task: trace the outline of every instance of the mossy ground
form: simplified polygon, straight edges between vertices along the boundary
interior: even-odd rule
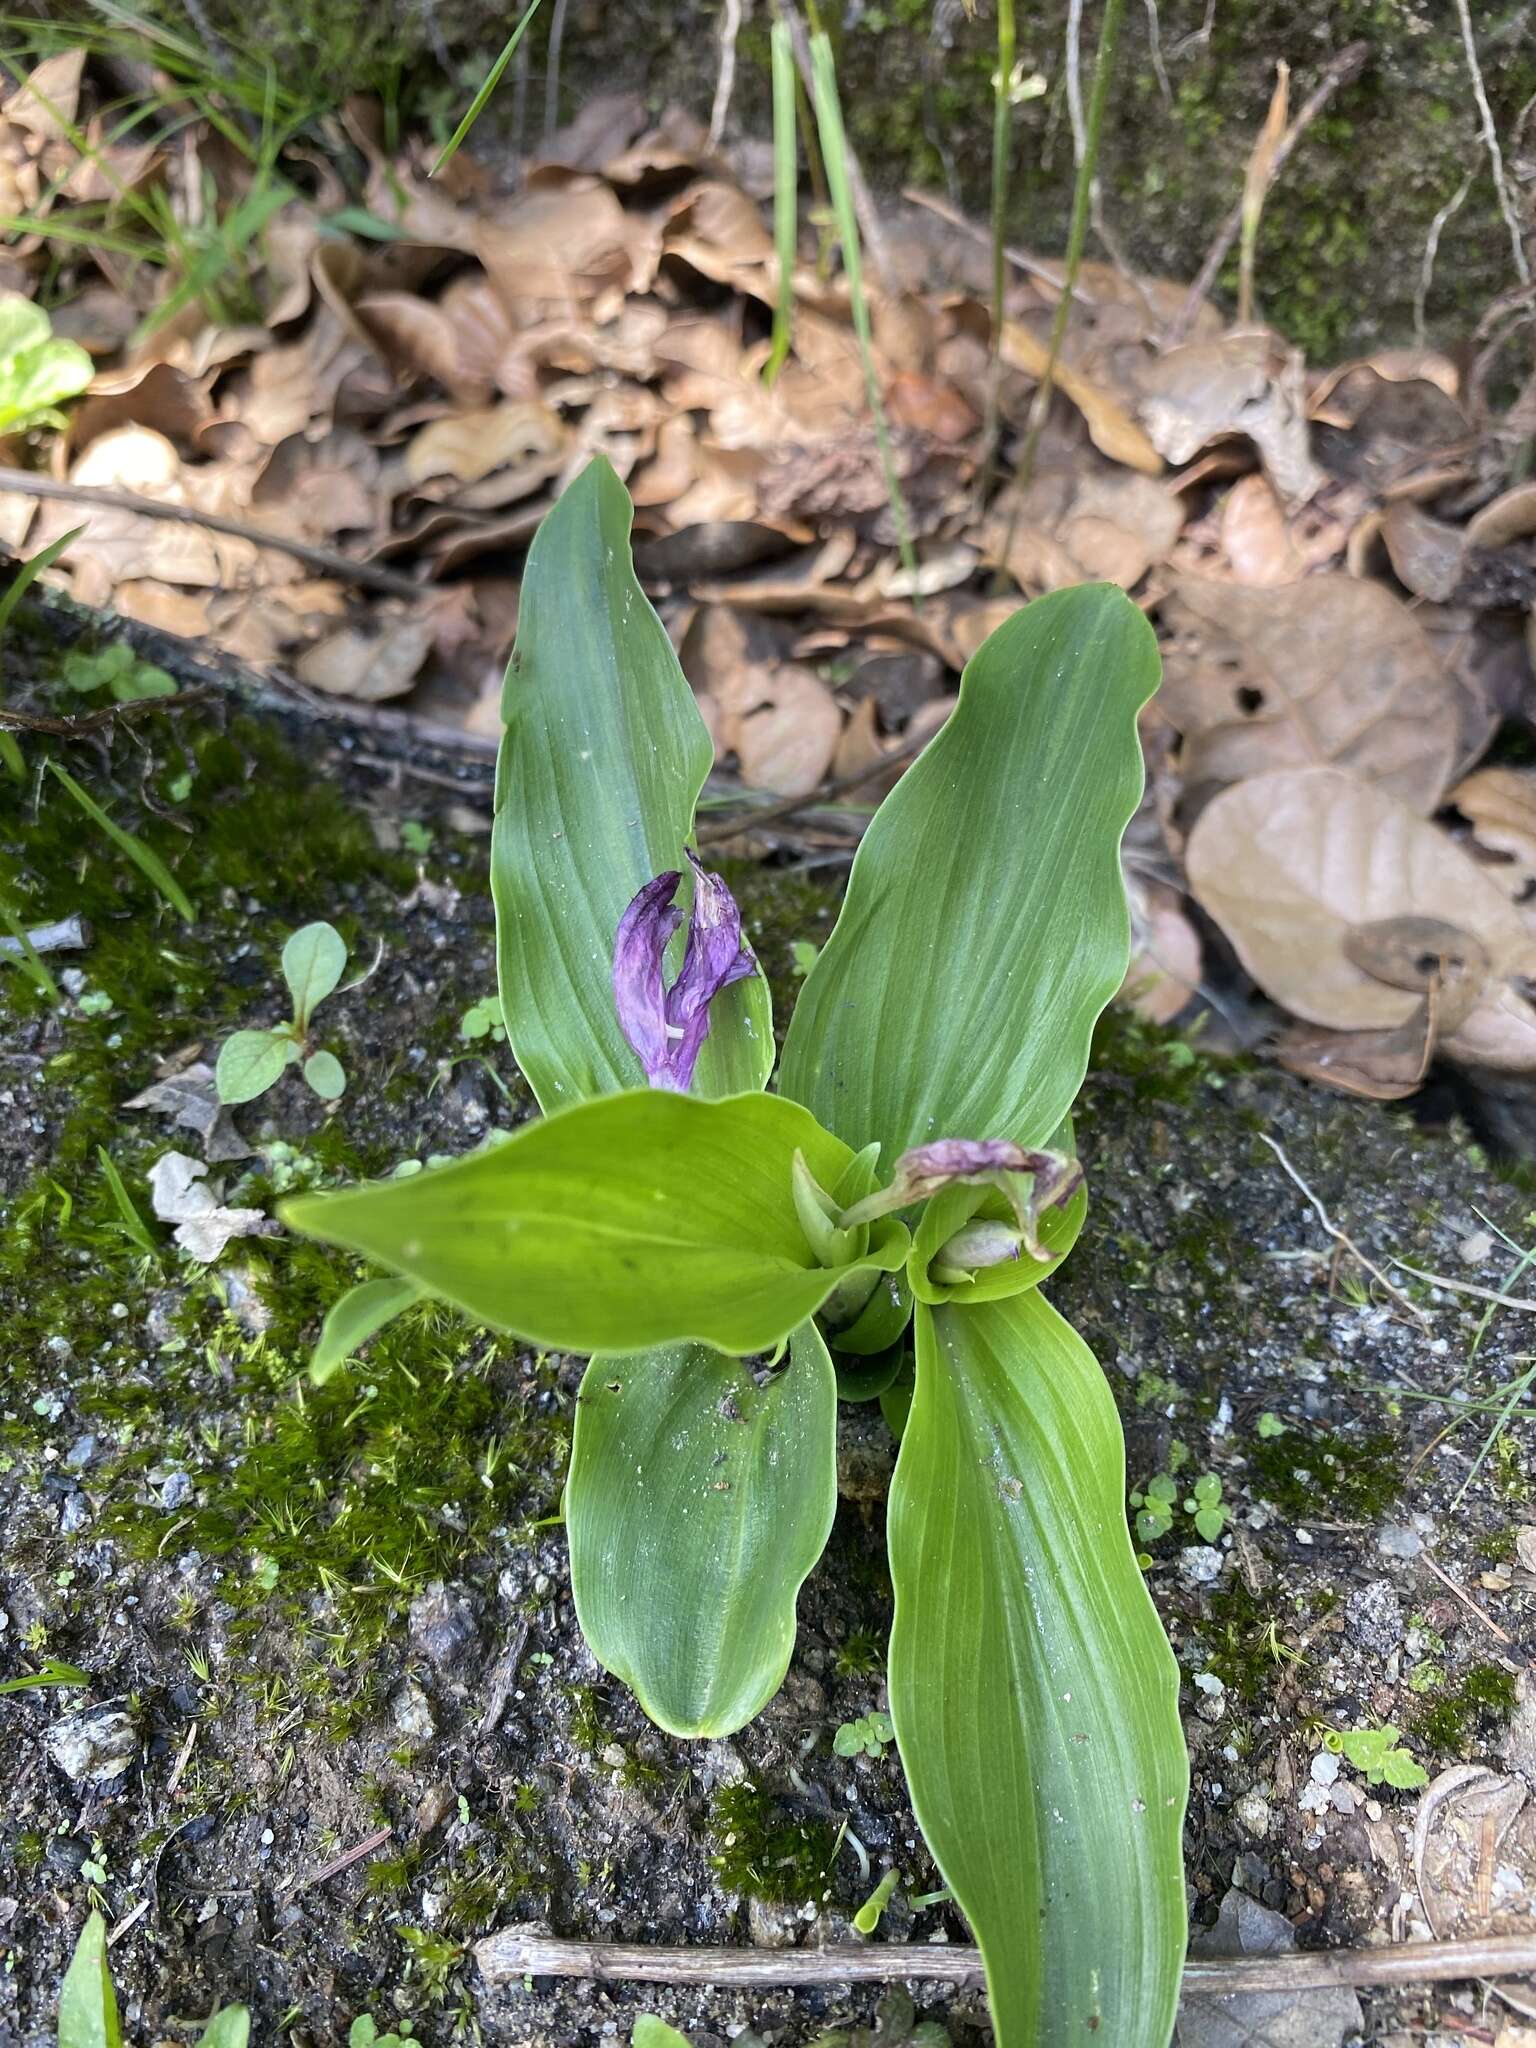
[[[435,786],[359,768],[343,740],[230,708],[159,715],[69,758],[89,791],[172,866],[198,912],[187,927],[69,801],[29,740],[27,778],[0,791],[0,886],[25,923],[83,909],[94,933],[61,1008],[1,967],[0,1274],[0,1677],[60,1658],[91,1674],[86,1693],[25,1692],[0,1703],[17,1770],[0,1838],[22,1904],[3,1930],[0,2024],[44,2040],[69,1934],[93,1894],[114,1917],[151,1905],[116,1953],[136,2039],[231,1996],[254,2003],[264,2038],[329,2043],[359,2011],[410,2019],[429,2043],[481,2026],[490,2039],[574,2044],[631,2021],[634,1994],[573,1988],[481,1995],[464,1945],[506,1919],[541,1918],[572,1935],[700,1942],[842,1929],[887,1862],[904,1878],[883,1925],[895,1937],[964,1932],[936,1892],[894,1757],[838,1759],[835,1728],[880,1706],[889,1601],[878,1500],[860,1485],[802,1599],[799,1650],[783,1694],[731,1743],[685,1746],[659,1735],[580,1643],[556,1519],[578,1366],[499,1342],[421,1307],[322,1390],[302,1378],[320,1313],[358,1271],[345,1257],[282,1237],[241,1239],[213,1269],[192,1266],[148,1215],[147,1168],[196,1136],[124,1105],[168,1058],[279,1014],[277,959],[286,931],[313,916],[335,921],[369,979],[321,1013],[351,1085],[329,1111],[291,1076],[236,1118],[254,1156],[214,1169],[232,1202],[467,1148],[526,1108],[505,1048],[460,1039],[459,1018],[493,983],[485,836],[449,827]],[[1088,1233],[1053,1293],[1103,1358],[1125,1415],[1132,1485],[1180,1460],[1181,1479],[1219,1475],[1229,1516],[1209,1582],[1188,1571],[1189,1527],[1149,1545],[1149,1577],[1188,1674],[1197,1789],[1190,1857],[1199,1910],[1209,1912],[1235,1867],[1306,1928],[1363,1932],[1378,1905],[1318,1875],[1353,1851],[1277,1788],[1305,1772],[1317,1725],[1392,1718],[1426,1765],[1494,1755],[1514,1696],[1500,1648],[1431,1576],[1376,1549],[1381,1521],[1404,1524],[1519,1642],[1531,1623],[1517,1583],[1478,1581],[1530,1510],[1523,1440],[1508,1433],[1449,1515],[1489,1418],[1407,1399],[1405,1389],[1496,1395],[1520,1369],[1501,1321],[1469,1361],[1475,1317],[1439,1301],[1431,1340],[1342,1269],[1258,1133],[1271,1132],[1371,1251],[1452,1272],[1474,1201],[1518,1236],[1528,1204],[1470,1147],[1114,1018],[1102,1030],[1079,1127],[1095,1201]],[[794,999],[793,940],[826,938],[833,894],[790,870],[736,870],[754,942],[774,978],[781,1026]],[[104,1792],[68,1786],[44,1755],[42,1730],[80,1700],[126,1702],[143,1744],[129,1778]],[[873,2011],[874,1998],[652,1994],[645,2005],[711,2031],[779,2025],[786,2048]],[[1380,1576],[1396,1582],[1422,1647],[1393,1680],[1347,1633],[1348,1592]],[[123,1230],[97,1154],[107,1149],[158,1245],[147,1254]],[[975,1998],[930,1995],[957,2043],[980,2038]],[[1247,1789],[1268,1788],[1274,1832],[1256,1842],[1233,1813]],[[868,1469],[869,1410],[850,1415],[849,1469]],[[337,1877],[316,1874],[387,1825],[390,1839]]]

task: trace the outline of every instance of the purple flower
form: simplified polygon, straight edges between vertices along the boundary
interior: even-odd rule
[[[837,1220],[841,1228],[851,1228],[931,1196],[958,1182],[994,1187],[1005,1196],[1017,1222],[1016,1240],[1042,1261],[1051,1255],[1039,1244],[1037,1218],[1048,1209],[1065,1205],[1083,1183],[1082,1168],[1074,1156],[1023,1148],[1007,1139],[942,1139],[909,1149],[898,1156],[892,1182],[843,1212]]]
[[[615,937],[613,981],[617,1011],[624,1035],[640,1060],[649,1085],[686,1093],[691,1085],[698,1057],[709,1031],[709,1006],[718,993],[756,971],[756,960],[742,938],[739,909],[722,879],[705,871],[692,853],[686,854],[694,875],[694,897],[683,964],[670,990],[664,984],[664,958],[667,945],[682,923],[683,913],[672,901],[681,877],[679,871],[666,871],[641,888],[623,913]]]

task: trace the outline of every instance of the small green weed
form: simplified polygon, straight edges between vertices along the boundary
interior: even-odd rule
[[[347,947],[332,925],[316,920],[291,934],[282,951],[282,972],[292,1000],[292,1018],[283,1026],[236,1031],[219,1050],[215,1077],[220,1102],[232,1105],[253,1101],[273,1086],[290,1064],[302,1061],[303,1078],[315,1094],[325,1101],[337,1101],[346,1089],[346,1076],[337,1057],[329,1051],[308,1049],[309,1028],[315,1008],[335,990],[347,961]]]
[[[1428,1775],[1424,1769],[1400,1743],[1401,1732],[1395,1725],[1387,1724],[1378,1728],[1328,1729],[1324,1735],[1324,1748],[1342,1757],[1365,1775],[1369,1784],[1385,1783],[1399,1789],[1415,1789],[1428,1783]]]
[[[863,1756],[878,1759],[894,1739],[894,1729],[889,1715],[877,1710],[854,1721],[840,1724],[833,1737],[833,1749],[838,1756],[848,1758]]]

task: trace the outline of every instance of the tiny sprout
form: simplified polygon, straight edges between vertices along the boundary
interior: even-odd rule
[[[233,1034],[219,1050],[215,1078],[219,1101],[230,1106],[254,1100],[273,1086],[290,1064],[300,1063],[305,1082],[322,1101],[337,1101],[345,1091],[346,1077],[340,1061],[329,1050],[308,1050],[309,1027],[315,1008],[335,990],[347,961],[347,949],[339,934],[328,922],[315,921],[294,932],[283,947],[282,970],[292,1003],[292,1018],[283,1026],[242,1030]]]
[[[861,1755],[877,1760],[894,1738],[893,1724],[887,1714],[878,1710],[853,1721],[840,1724],[834,1735],[833,1746],[835,1753],[841,1757],[852,1758]]]
[[[494,995],[483,998],[468,1008],[461,1017],[458,1028],[460,1039],[469,1042],[479,1041],[488,1037],[499,1043],[505,1040],[505,1028],[500,998]]]
[[[1285,1433],[1286,1425],[1273,1411],[1265,1411],[1260,1416],[1256,1425],[1257,1435],[1262,1439],[1275,1438]]]
[[[1322,1744],[1329,1753],[1342,1756],[1357,1769],[1363,1771],[1369,1784],[1386,1783],[1398,1789],[1415,1789],[1428,1783],[1428,1774],[1399,1743],[1401,1731],[1395,1725],[1387,1724],[1379,1728],[1326,1729]]]

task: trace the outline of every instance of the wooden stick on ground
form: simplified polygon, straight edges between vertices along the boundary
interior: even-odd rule
[[[0,491],[12,491],[28,496],[126,512],[225,534],[288,555],[327,575],[380,593],[414,599],[423,596],[427,587],[399,573],[225,517],[124,492],[67,483],[10,466],[0,465]]]
[[[933,735],[925,734],[917,740],[904,741],[887,754],[850,775],[827,782],[803,796],[787,798],[724,818],[708,818],[700,822],[696,837],[700,848],[736,838],[743,834],[796,816],[809,809],[819,808],[871,782],[891,768],[901,766],[915,758]]]
[[[595,1980],[775,1987],[915,1979],[971,1985],[984,1981],[978,1949],[942,1942],[923,1945],[844,1944],[820,1949],[653,1947],[559,1940],[530,1929],[511,1927],[483,1939],[474,1948],[479,1969],[489,1984],[507,1983],[527,1975]],[[1183,1993],[1222,1997],[1252,1992],[1293,1992],[1330,1987],[1407,1985],[1521,1974],[1536,1970],[1536,1938],[1517,1936],[1234,1958],[1190,1958],[1183,1972]]]

